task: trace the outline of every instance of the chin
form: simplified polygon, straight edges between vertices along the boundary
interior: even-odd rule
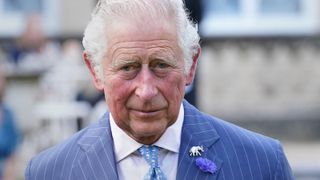
[[[132,135],[134,139],[140,143],[145,144],[151,144],[157,141],[162,135],[165,131],[167,129],[153,129],[155,128],[150,129],[150,127],[147,129],[136,129]]]
[[[142,144],[149,145],[153,144],[159,139],[160,139],[161,136],[160,136],[154,135],[156,136],[148,136],[136,138],[134,138],[136,141]]]

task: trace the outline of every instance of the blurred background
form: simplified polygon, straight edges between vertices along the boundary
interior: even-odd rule
[[[187,88],[186,98],[203,111],[244,127],[278,139],[282,143],[297,180],[320,180],[320,29],[320,0],[186,0],[186,4],[194,20],[197,24],[201,35],[202,53],[195,82]],[[97,0],[0,0],[0,169],[0,177],[4,175],[4,180],[22,180],[24,171],[30,158],[39,152],[67,138],[99,117],[107,109],[103,101],[103,94],[95,90],[81,56],[82,50],[81,40],[84,29],[90,18],[90,13]]]

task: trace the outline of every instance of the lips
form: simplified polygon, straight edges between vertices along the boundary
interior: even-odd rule
[[[142,109],[132,109],[130,110],[131,112],[134,116],[143,118],[152,117],[158,116],[161,112],[161,109],[148,110]]]
[[[152,110],[138,109],[132,109],[133,111],[137,111],[145,113],[150,113],[159,111],[161,110],[156,109]]]

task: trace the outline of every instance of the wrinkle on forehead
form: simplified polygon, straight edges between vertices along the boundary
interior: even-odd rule
[[[120,19],[118,23],[111,24],[107,30],[107,39],[108,45],[106,54],[109,58],[111,54],[120,49],[127,48],[127,49],[140,48],[148,49],[160,47],[172,49],[172,51],[176,51],[176,52],[180,51],[180,47],[178,44],[176,33],[175,25],[173,23],[165,21],[151,22],[151,24],[143,27],[138,24],[136,24],[136,20],[124,19]]]
[[[142,60],[146,60],[150,58],[153,59],[164,59],[172,61],[176,61],[178,59],[177,48],[173,46],[169,42],[167,43],[157,43],[157,41],[156,41],[152,43],[145,43],[147,42],[139,43],[124,43],[126,42],[117,44],[117,46],[113,46],[109,54],[108,58],[114,63],[119,60],[123,61],[130,60],[138,60],[138,61]]]
[[[107,40],[108,44],[105,58],[114,65],[114,61],[121,60],[134,60],[140,59],[139,61],[143,60],[147,61],[147,59],[165,59],[174,61],[181,60],[183,55],[182,51],[178,43],[177,36],[176,27],[174,22],[167,18],[163,19],[160,18],[157,22],[149,18],[141,24],[141,19],[134,19],[131,17],[127,18],[121,17],[117,17],[111,22],[115,22],[108,25],[107,32]]]
[[[141,35],[139,36],[145,39],[150,34],[159,36],[156,39],[153,35],[154,40],[161,39],[162,36],[166,34],[171,34],[172,36],[176,38],[173,40],[177,40],[177,31],[175,22],[170,18],[168,17],[164,17],[163,15],[159,15],[158,19],[156,20],[153,19],[149,16],[139,18],[129,17],[113,17],[113,18],[108,24],[106,28],[107,32],[107,40],[112,40],[115,35],[115,34],[130,37],[130,35],[133,39],[132,34],[136,34],[134,36]],[[138,39],[139,41],[139,37],[135,37],[137,41]]]
[[[173,51],[175,50],[174,45],[174,41],[166,40],[158,39],[160,40],[151,40],[147,41],[143,40],[127,41],[122,41],[112,44],[108,50],[109,53],[112,53],[111,56],[119,50],[124,49],[129,51],[140,50],[138,49],[142,50],[144,49],[146,50],[158,48],[161,49],[165,49]]]

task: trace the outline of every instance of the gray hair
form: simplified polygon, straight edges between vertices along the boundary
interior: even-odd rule
[[[185,73],[189,72],[192,64],[192,57],[196,52],[199,45],[199,37],[196,26],[193,23],[189,18],[184,7],[183,0],[99,0],[99,1],[91,16],[91,20],[85,30],[83,40],[82,42],[85,50],[93,66],[94,70],[101,79],[102,77],[102,71],[101,62],[106,53],[107,47],[106,31],[108,20],[112,21],[112,17],[118,16],[129,15],[134,17],[138,15],[142,12],[150,12],[150,17],[155,19],[157,14],[162,14],[169,17],[173,17],[176,23],[178,39],[178,43],[183,53],[185,61]]]

